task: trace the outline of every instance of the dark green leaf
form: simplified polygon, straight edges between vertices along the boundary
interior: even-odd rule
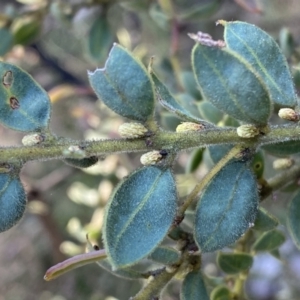
[[[152,116],[154,107],[154,94],[152,82],[146,70],[142,64],[132,56],[129,52],[119,45],[115,44],[110,52],[109,56],[103,69],[97,69],[93,72],[88,73],[90,83],[98,97],[110,108],[118,114],[129,119],[145,122]]]
[[[65,163],[73,167],[80,168],[87,168],[91,166],[92,166],[98,162],[98,157],[94,156],[92,156],[92,157],[80,159],[74,159],[68,158],[63,160]]]
[[[30,43],[35,40],[39,34],[42,28],[40,20],[38,20],[29,16],[27,17],[22,17],[18,19],[16,19],[12,25],[12,30],[14,37],[14,43],[17,44],[25,45]]]
[[[200,148],[193,151],[190,156],[189,160],[186,166],[186,173],[192,173],[197,170],[197,169],[200,165],[202,161],[204,148]]]
[[[231,294],[230,290],[225,286],[221,285],[222,286],[218,286],[211,292],[210,299],[213,300],[229,300],[234,299]]]
[[[167,112],[162,112],[161,115],[161,123],[164,128],[168,130],[175,131],[178,125],[182,123],[182,121],[175,115],[171,113]]]
[[[195,240],[202,252],[210,252],[221,249],[232,244],[244,234],[247,229],[251,227],[256,217],[259,195],[258,197],[257,184],[254,175],[250,170],[247,163],[240,161],[233,161],[224,166],[209,183],[202,193],[199,200],[196,210],[195,227],[194,234]]]
[[[0,28],[0,38],[1,42],[0,45],[0,56],[3,56],[12,48],[13,44],[13,37],[9,30],[8,30],[5,28]]]
[[[243,22],[230,22],[220,21],[225,27],[225,40],[227,47],[236,52],[246,60],[257,72],[261,76],[268,88],[273,102],[284,107],[295,107],[297,99],[296,92],[294,88],[293,81],[285,58],[275,40],[268,34],[254,25]]]
[[[194,48],[192,54],[192,63],[194,72],[204,98],[209,101],[219,109],[239,120],[249,123],[261,125],[265,125],[268,121],[271,111],[271,104],[268,91],[261,79],[256,76],[250,65],[246,63],[243,59],[236,54],[228,50],[215,47],[209,47],[198,43]]]
[[[283,233],[277,230],[272,230],[264,233],[263,233],[253,245],[252,250],[257,252],[260,251],[271,251],[277,248],[282,245],[285,241],[285,237]]]
[[[170,247],[166,247],[160,246],[162,247],[158,247],[147,257],[150,259],[156,262],[166,265],[170,265],[178,263],[178,262],[180,259],[180,253],[174,249]]]
[[[300,141],[286,141],[288,142],[283,142],[269,145],[263,146],[262,149],[263,149],[267,152],[275,156],[279,156],[279,157],[292,155],[300,152]]]
[[[0,174],[0,232],[6,231],[16,224],[20,220],[24,213],[26,204],[26,195],[23,187],[19,179],[9,174]]]
[[[292,238],[298,248],[300,248],[300,229],[299,231],[300,223],[300,192],[298,192],[293,198],[290,203],[288,208],[287,217],[287,227]]]
[[[276,228],[279,222],[278,221],[275,217],[265,210],[264,208],[260,207],[258,211],[257,216],[255,221],[254,226],[252,229],[260,231],[267,231],[272,230]]]
[[[254,156],[251,163],[251,166],[257,178],[259,179],[263,177],[264,167],[264,159],[262,151],[258,151]]]
[[[223,0],[211,0],[204,4],[194,6],[188,9],[179,15],[179,19],[183,21],[195,21],[199,22],[199,20],[207,18],[214,14],[221,7],[222,1]]]
[[[142,274],[132,269],[128,268],[124,268],[116,270],[113,270],[113,267],[109,261],[110,260],[105,259],[98,262],[97,263],[100,267],[113,274],[119,277],[131,280],[137,279],[141,279],[142,278]]]
[[[51,107],[48,95],[32,77],[21,69],[8,63],[0,62],[0,76],[1,81],[0,86],[0,122],[4,125],[10,128],[21,131],[37,131],[47,126],[49,121]]]
[[[199,105],[198,106],[199,111],[202,117],[206,120],[215,124],[219,123],[222,119],[223,117],[223,113],[212,104],[209,102],[205,101],[201,101]]]
[[[203,120],[202,120],[197,117],[193,115],[179,104],[170,93],[166,87],[158,78],[153,72],[151,72],[151,76],[153,81],[155,85],[155,90],[157,98],[160,104],[168,110],[174,113],[181,119],[185,121],[188,121],[198,123],[203,123]]]
[[[181,295],[180,299],[183,300],[194,300],[198,299],[205,300],[209,300],[209,296],[207,292],[205,284],[200,271],[195,271],[188,273],[188,274],[185,278],[182,284]]]
[[[236,274],[241,272],[246,271],[251,268],[253,261],[253,257],[250,255],[246,253],[223,253],[219,252],[217,258],[217,263],[221,270],[226,273],[229,274]]]
[[[175,182],[170,170],[151,166],[137,170],[119,184],[115,190],[107,207],[106,212],[104,228],[104,243],[111,263],[117,268],[131,265],[149,255],[158,245],[163,239],[167,233],[172,223],[175,216],[177,203],[177,195]]]
[[[96,62],[100,62],[104,61],[111,46],[113,42],[113,37],[110,30],[107,20],[104,16],[97,16],[92,25],[87,38],[83,40],[86,42],[86,47],[87,53],[91,59]]]

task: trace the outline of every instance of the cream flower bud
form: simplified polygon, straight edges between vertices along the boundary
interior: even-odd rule
[[[137,138],[144,137],[148,130],[145,126],[140,123],[125,123],[121,125],[118,130],[119,134],[124,138]]]
[[[278,159],[273,162],[273,167],[275,170],[286,169],[290,168],[293,164],[294,163],[293,159],[287,158],[281,158],[283,159]]]
[[[205,126],[202,124],[195,123],[191,122],[184,122],[180,124],[179,124],[176,129],[176,132],[180,132],[195,131],[199,131],[203,129],[204,129]]]
[[[243,138],[252,138],[258,135],[259,135],[260,131],[255,125],[249,124],[244,124],[246,125],[242,125],[237,128],[237,132],[238,136],[239,136]]]
[[[148,152],[142,155],[140,159],[140,162],[144,165],[153,165],[157,163],[161,160],[163,156],[160,152],[161,151],[153,150],[155,151]]]
[[[76,145],[72,145],[67,149],[63,150],[63,155],[68,156],[71,158],[80,159],[85,157],[85,152],[80,146]]]
[[[35,134],[30,134],[23,137],[22,140],[22,144],[25,146],[32,146],[37,145],[43,142],[45,139],[44,135],[40,133],[33,133]]]
[[[278,115],[280,118],[291,121],[299,121],[299,114],[294,111],[293,109],[287,108],[283,108],[279,110]]]

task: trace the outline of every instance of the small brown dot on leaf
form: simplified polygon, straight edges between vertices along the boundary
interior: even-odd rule
[[[4,86],[6,87],[10,87],[12,84],[13,80],[13,76],[12,71],[7,71],[4,75],[2,81]]]
[[[19,102],[15,97],[11,97],[10,100],[10,107],[13,109],[18,109],[20,106]]]

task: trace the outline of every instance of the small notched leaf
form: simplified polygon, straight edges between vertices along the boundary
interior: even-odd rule
[[[193,115],[187,110],[178,103],[170,93],[166,87],[151,70],[151,76],[153,81],[155,85],[155,90],[157,98],[160,104],[165,108],[170,111],[174,113],[181,119],[185,121],[193,122],[198,123],[208,123],[204,121]]]
[[[277,248],[282,245],[285,241],[285,237],[283,233],[280,231],[276,230],[272,230],[266,232],[262,234],[252,246],[252,250],[257,252],[260,251],[271,251]]]
[[[24,131],[38,131],[48,126],[51,109],[49,98],[47,94],[33,78],[27,73],[21,69],[8,63],[0,62],[0,74],[1,78],[0,91],[0,122],[5,126],[15,130]]]
[[[92,166],[96,164],[98,161],[99,160],[98,157],[94,156],[90,157],[81,159],[74,159],[68,158],[63,160],[65,163],[73,167],[78,168],[87,168]]]
[[[0,174],[0,232],[6,231],[16,224],[20,220],[24,213],[26,204],[26,195],[23,187],[19,179],[10,174]]]
[[[152,116],[154,108],[154,94],[153,85],[148,73],[142,64],[136,59],[126,50],[118,44],[114,44],[114,45],[110,52],[104,68],[95,70],[94,72],[88,72],[89,81],[97,96],[110,108],[118,114],[129,119],[145,122]]]
[[[287,227],[292,238],[297,247],[300,249],[300,233],[299,229],[300,219],[300,192],[298,192],[293,198],[290,203],[288,208],[287,219]]]
[[[196,44],[192,52],[192,62],[194,73],[204,99],[210,102],[220,110],[237,119],[252,124],[263,125],[267,124],[269,118],[271,113],[271,104],[268,90],[263,82],[253,71],[251,65],[246,63],[244,59],[233,52],[224,48],[216,47],[212,47],[200,44]]]
[[[163,169],[153,166],[149,166],[137,170],[120,183],[112,195],[106,210],[104,225],[104,242],[108,257],[114,268],[119,268],[128,266],[134,264],[151,253],[165,237],[172,223],[176,213],[177,201],[177,194],[175,182],[170,169]]]
[[[271,96],[272,101],[277,104],[284,107],[294,107],[297,101],[297,97],[292,78],[287,62],[275,40],[268,34],[254,25],[243,22],[233,22],[219,21],[225,27],[225,31],[224,35],[227,47],[236,52],[246,60],[255,70],[259,74],[266,84]]]
[[[236,274],[247,270],[250,269],[253,263],[253,258],[250,254],[244,253],[236,253],[238,252],[232,253],[223,253],[219,252],[217,258],[217,263],[221,270],[227,274]]]
[[[232,161],[225,165],[208,184],[201,195],[196,209],[195,226],[194,232],[195,240],[202,252],[210,252],[221,249],[232,244],[244,234],[247,229],[251,227],[256,217],[259,197],[258,193],[256,180],[247,163],[242,161]]]
[[[205,300],[209,300],[209,296],[203,279],[202,274],[200,271],[194,271],[189,273],[188,273],[183,282],[181,292],[181,300],[193,300],[198,299]]]

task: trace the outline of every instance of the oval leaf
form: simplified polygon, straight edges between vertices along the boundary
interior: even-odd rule
[[[193,300],[198,299],[205,300],[209,300],[209,298],[204,281],[202,277],[202,275],[200,271],[193,271],[188,274],[185,278],[182,285],[181,296],[180,300]]]
[[[63,160],[65,163],[73,167],[78,168],[86,168],[90,167],[94,165],[98,162],[99,158],[95,156],[90,157],[81,159],[77,159],[67,158]]]
[[[24,213],[26,204],[26,195],[23,187],[19,179],[9,174],[0,174],[0,232],[6,231],[16,224],[20,220]]]
[[[231,116],[239,120],[249,123],[261,125],[267,124],[271,111],[271,104],[268,91],[262,80],[257,77],[252,70],[250,65],[247,65],[243,59],[232,52],[216,47],[209,47],[201,44],[197,44],[192,51],[192,63],[195,76],[204,98],[209,101],[219,109]]]
[[[154,93],[151,79],[143,65],[137,60],[126,50],[118,44],[114,44],[114,45],[110,52],[109,56],[103,69],[97,69],[93,72],[88,72],[90,83],[98,97],[110,108],[118,114],[129,119],[145,122],[153,114],[154,104]]]
[[[210,298],[212,300],[229,300],[234,299],[233,296],[230,291],[226,286],[222,285],[219,285],[221,286],[217,286],[211,293]]]
[[[283,156],[287,156],[298,153],[300,152],[300,141],[286,141],[288,142],[284,142],[268,145],[262,147],[265,151],[272,155],[281,157]]]
[[[108,256],[114,267],[118,268],[134,264],[151,253],[163,239],[167,233],[172,223],[175,216],[177,203],[177,195],[175,182],[170,170],[151,166],[140,169],[133,173],[121,183],[115,190],[107,207],[104,228],[104,241]]]
[[[170,247],[158,247],[147,257],[150,259],[156,262],[166,265],[170,265],[178,263],[178,262],[180,259],[180,253],[174,249]]]
[[[254,25],[243,22],[230,22],[220,21],[221,24],[225,26],[225,31],[224,35],[227,47],[236,52],[245,59],[246,59],[262,78],[266,84],[270,93],[272,101],[280,106],[289,107],[295,107],[297,100],[297,98],[291,74],[289,70],[287,62],[275,40],[268,34]]]
[[[221,270],[226,273],[229,274],[236,274],[241,272],[246,271],[251,268],[253,261],[253,257],[250,255],[246,253],[223,253],[219,252],[217,258],[217,263]]]
[[[192,173],[196,171],[201,164],[201,163],[203,159],[203,154],[204,150],[203,148],[199,148],[199,149],[194,150],[191,154],[185,168],[186,173]]]
[[[0,56],[3,56],[12,48],[13,44],[13,36],[9,30],[5,28],[0,28],[0,41],[1,39],[0,48]]]
[[[180,105],[170,93],[164,84],[162,84],[160,80],[158,78],[153,72],[151,72],[151,76],[155,86],[156,97],[161,105],[168,110],[174,113],[181,119],[185,121],[188,121],[198,123],[207,123],[193,115],[187,110]]]
[[[17,67],[7,63],[0,62],[0,77],[1,81],[0,86],[0,122],[7,127],[21,131],[37,131],[47,126],[49,121],[51,107],[50,106],[50,101],[48,95],[32,77],[21,69]]]
[[[254,175],[249,169],[247,163],[239,161],[233,161],[224,166],[214,177],[202,193],[196,209],[195,226],[194,232],[195,240],[202,252],[210,252],[221,249],[226,246],[230,245],[240,238],[248,228],[252,226],[256,216],[259,196],[258,197],[257,184]]]
[[[300,233],[299,229],[300,219],[300,192],[298,192],[293,198],[290,203],[288,208],[287,221],[287,227],[292,238],[297,247],[300,249]]]
[[[257,216],[255,221],[254,226],[252,229],[259,231],[268,231],[273,229],[276,228],[279,223],[277,219],[263,208],[261,206],[258,211]]]
[[[262,234],[258,239],[252,246],[252,250],[257,252],[260,251],[271,251],[277,248],[283,244],[285,240],[285,237],[283,233],[277,230],[272,230]]]

